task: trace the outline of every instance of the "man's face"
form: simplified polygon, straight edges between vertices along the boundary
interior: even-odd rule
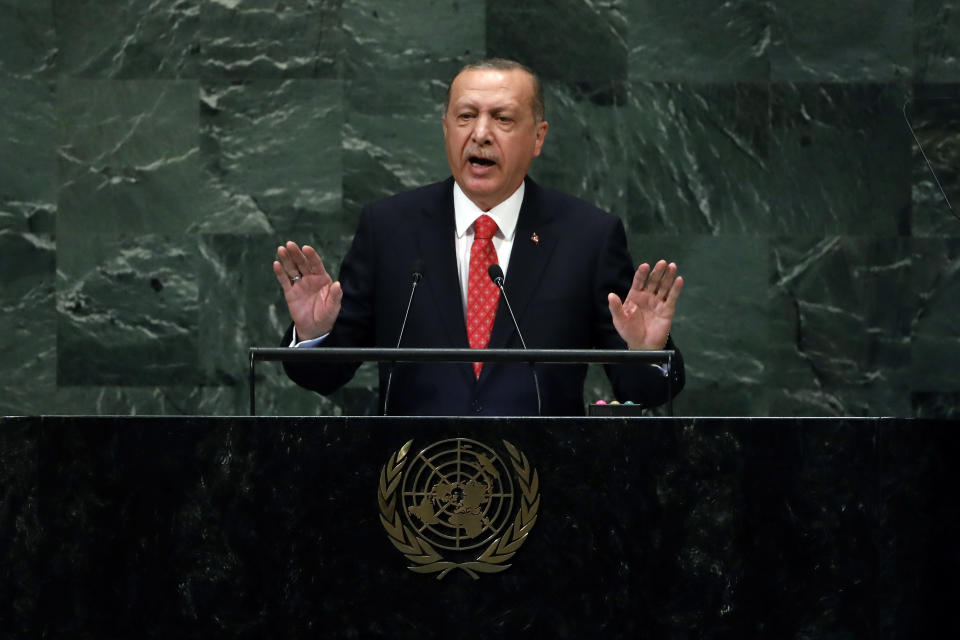
[[[540,154],[548,126],[546,122],[535,123],[532,107],[533,92],[532,79],[524,70],[467,70],[458,75],[451,86],[449,104],[442,121],[448,159],[452,174],[466,195],[485,212],[509,197],[522,183],[532,159]]]

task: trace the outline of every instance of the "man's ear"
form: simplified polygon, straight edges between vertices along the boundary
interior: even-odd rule
[[[541,151],[549,125],[547,121],[542,121],[536,126],[535,133],[535,146],[534,155],[535,157],[540,155]]]

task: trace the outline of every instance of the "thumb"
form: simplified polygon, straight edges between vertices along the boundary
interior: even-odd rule
[[[622,303],[620,299],[616,294],[612,292],[608,294],[608,304],[612,317],[616,318],[623,313]]]
[[[338,280],[331,285],[329,296],[330,303],[339,306],[343,296],[342,286]]]

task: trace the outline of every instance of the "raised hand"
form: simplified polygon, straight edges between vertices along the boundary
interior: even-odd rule
[[[677,275],[677,265],[661,259],[652,269],[645,263],[640,265],[635,274],[630,291],[622,302],[615,293],[608,294],[608,302],[614,325],[619,334],[630,349],[655,350],[663,349],[667,341],[675,310],[676,302],[683,285],[683,279]]]
[[[293,241],[277,248],[277,260],[273,262],[273,270],[283,290],[288,309],[295,326],[298,340],[306,340],[322,336],[331,331],[339,313],[343,293],[339,282],[334,282],[326,270],[317,252],[310,246],[304,245],[302,249]]]

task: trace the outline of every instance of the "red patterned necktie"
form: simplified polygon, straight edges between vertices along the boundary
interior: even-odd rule
[[[487,215],[481,215],[474,223],[474,239],[471,249],[469,271],[467,303],[467,334],[470,348],[484,349],[488,346],[499,299],[500,290],[491,280],[488,273],[489,266],[498,262],[492,238],[498,227],[495,221]],[[484,363],[473,362],[475,375],[478,379]]]

